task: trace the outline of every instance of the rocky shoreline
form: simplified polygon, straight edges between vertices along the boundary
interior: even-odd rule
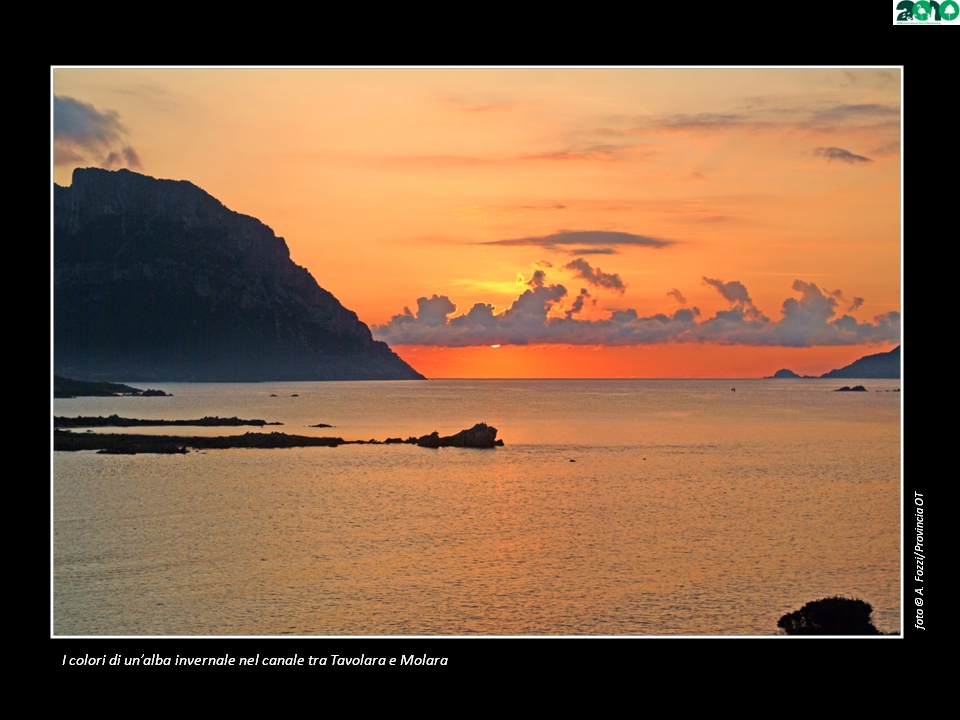
[[[78,397],[113,397],[128,396],[151,397],[170,397],[173,396],[161,390],[151,389],[144,390],[123,384],[106,382],[92,382],[76,380],[54,375],[54,399],[70,399]]]
[[[171,436],[113,433],[75,433],[68,430],[54,429],[54,451],[96,450],[101,454],[135,454],[144,453],[167,454],[185,454],[191,449],[198,450],[242,448],[274,449],[300,447],[335,447],[348,444],[409,444],[427,448],[452,447],[485,449],[503,446],[503,441],[496,439],[497,429],[484,423],[479,423],[473,427],[451,436],[442,437],[436,432],[419,437],[389,438],[382,442],[377,440],[347,440],[337,437],[315,437],[292,435],[277,432],[265,433],[248,433],[236,436],[202,437]]]

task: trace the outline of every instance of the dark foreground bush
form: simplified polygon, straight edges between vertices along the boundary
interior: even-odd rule
[[[859,599],[851,599],[838,596],[808,602],[799,610],[783,615],[776,624],[789,635],[878,635],[882,634],[871,622],[872,605]]]

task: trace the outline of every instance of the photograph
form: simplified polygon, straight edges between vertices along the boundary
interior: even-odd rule
[[[902,446],[903,67],[416,66],[258,67],[51,66],[50,638],[782,638],[806,636],[901,638],[915,598],[904,599],[904,505]]]

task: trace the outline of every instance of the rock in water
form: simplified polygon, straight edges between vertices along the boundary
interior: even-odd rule
[[[452,436],[442,437],[436,432],[420,437],[417,441],[417,446],[430,448],[449,447],[478,448],[490,448],[503,445],[503,440],[496,440],[497,429],[484,423],[479,423],[469,429],[463,430]]]
[[[54,372],[91,380],[242,381],[408,379],[424,378],[381,342],[374,341],[369,328],[291,259],[285,241],[257,219],[231,211],[203,190],[186,181],[160,180],[126,170],[111,171],[90,168],[74,170],[72,186],[54,188]]]
[[[434,448],[440,448],[440,438],[438,432],[435,431],[429,435],[420,436],[416,443],[419,447]]]

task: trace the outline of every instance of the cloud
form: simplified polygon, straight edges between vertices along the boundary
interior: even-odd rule
[[[745,286],[740,281],[733,281],[725,283],[721,280],[704,277],[702,282],[713,287],[727,300],[734,304],[734,308],[731,312],[737,312],[748,318],[763,321],[768,320],[755,306]]]
[[[404,307],[404,315],[394,317],[394,319],[403,318],[402,322],[408,322],[415,321],[427,327],[433,327],[446,324],[446,316],[454,313],[458,307],[445,296],[439,296],[435,294],[430,298],[422,297],[417,299],[418,310],[415,317],[408,308]]]
[[[847,314],[836,318],[837,300],[813,284],[796,279],[791,288],[800,296],[784,299],[780,320],[772,321],[754,308],[746,288],[738,281],[724,282],[717,280],[710,282],[733,306],[701,321],[699,308],[680,308],[671,315],[660,313],[642,318],[634,309],[614,310],[608,319],[594,320],[576,319],[590,295],[584,287],[570,302],[564,285],[545,283],[525,290],[509,308],[498,314],[493,304],[477,303],[466,313],[454,316],[457,307],[446,295],[418,298],[418,312],[416,317],[406,308],[387,323],[371,327],[374,337],[393,345],[420,345],[454,347],[493,345],[556,344],[632,346],[672,342],[683,343],[691,342],[730,345],[796,347],[850,345],[900,341],[900,313],[894,311],[875,317],[872,323],[862,323]]]
[[[748,106],[736,108],[726,112],[682,113],[654,116],[636,116],[627,120],[628,126],[618,130],[605,127],[592,132],[606,136],[633,135],[645,136],[662,132],[670,133],[681,132],[712,133],[738,131],[805,130],[823,132],[845,129],[893,128],[900,124],[900,107],[896,105],[873,104],[838,104],[821,107],[784,104],[779,98],[754,98]]]
[[[679,289],[674,288],[666,293],[669,296],[673,297],[682,305],[686,305],[686,298],[684,297]]]
[[[120,122],[118,113],[111,111],[99,112],[93,105],[79,101],[71,97],[54,95],[54,161],[55,165],[81,164],[93,161],[108,169],[123,167],[143,168],[135,149],[126,142],[127,130]]]
[[[900,139],[895,139],[873,149],[872,154],[880,156],[887,156],[896,154],[900,152]]]
[[[634,246],[660,248],[674,244],[675,241],[623,232],[607,231],[562,231],[551,235],[487,241],[475,244],[486,246],[538,247],[549,250],[557,251],[568,246],[576,246],[573,254],[611,254],[616,251],[612,248]]]
[[[565,313],[565,317],[569,319],[574,315],[582,311],[585,300],[591,297],[585,288],[581,288],[579,295],[575,299],[570,309]],[[596,300],[594,299],[592,304],[596,305]]]
[[[570,251],[570,254],[579,255],[609,255],[616,254],[616,250],[612,248],[577,248]]]
[[[825,294],[834,298],[840,302],[846,302],[846,299],[840,289],[829,291],[823,290]],[[854,297],[848,311],[849,312],[855,311],[863,305],[864,299],[860,297]]]
[[[577,150],[572,149],[554,152],[526,155],[520,156],[526,160],[577,161],[588,160],[615,161],[621,159],[620,154],[625,148],[615,145],[594,145]]]
[[[83,147],[100,148],[119,142],[126,132],[125,128],[119,123],[119,115],[114,111],[98,112],[93,105],[79,101],[67,96],[54,96],[54,141],[69,141]]]
[[[492,97],[467,99],[466,98],[447,95],[440,98],[440,101],[444,103],[448,107],[462,112],[474,114],[482,114],[494,112],[505,112],[513,110],[515,106],[514,102],[500,98]]]
[[[625,292],[626,287],[621,278],[618,274],[603,273],[599,268],[594,269],[587,261],[581,258],[578,258],[563,266],[564,268],[573,272],[576,278],[585,280],[589,284],[596,286],[615,290],[622,294]]]
[[[115,88],[113,92],[137,98],[140,101],[151,106],[153,110],[167,111],[174,110],[180,105],[167,90],[164,86],[148,83],[139,83]]]
[[[532,288],[539,288],[545,285],[546,274],[543,269],[537,269],[533,274],[530,280],[524,284]]]
[[[137,169],[143,168],[136,151],[132,147],[128,146],[123,148],[120,152],[111,152],[101,166],[106,169],[116,169],[122,167],[127,167]]]
[[[761,121],[757,117],[742,113],[700,113],[696,114],[676,114],[661,118],[659,124],[663,127],[669,129],[696,130],[711,130],[740,128],[748,126],[754,128],[761,126],[766,127],[771,125],[768,121]]]
[[[840,104],[813,113],[809,120],[811,125],[827,125],[831,126],[869,123],[874,124],[880,122],[899,121],[900,113],[900,108],[896,106],[877,104]]]
[[[836,160],[850,164],[866,162],[874,162],[869,158],[854,154],[845,149],[833,147],[817,147],[813,152],[815,156],[825,157],[829,161]]]

